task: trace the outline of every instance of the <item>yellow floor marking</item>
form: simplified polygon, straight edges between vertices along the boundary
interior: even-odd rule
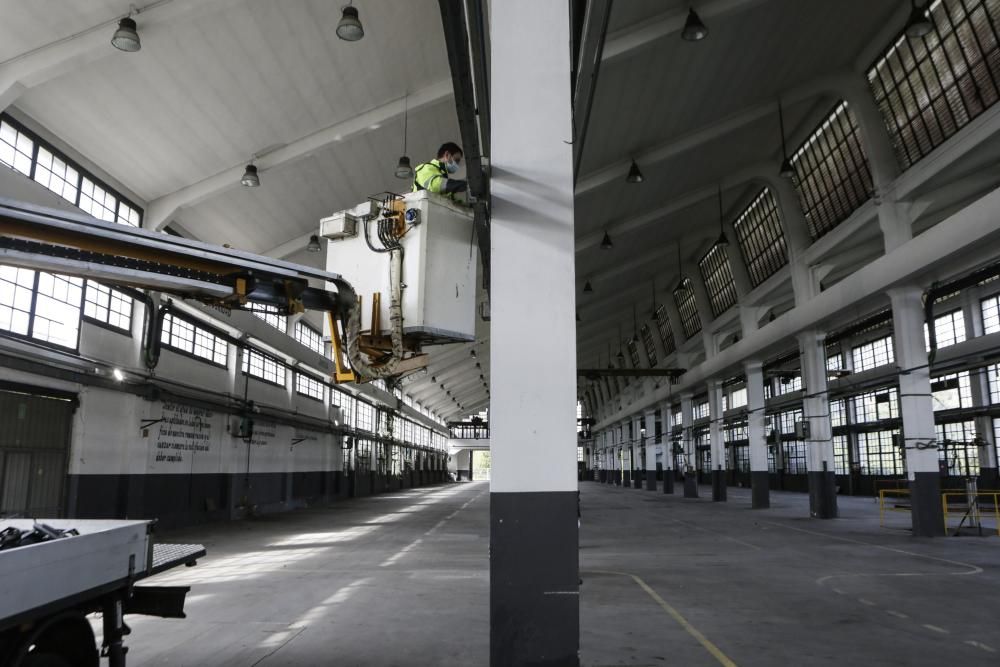
[[[673,607],[668,603],[640,577],[630,573],[610,571],[595,570],[590,572],[601,574],[609,574],[629,577],[647,593],[669,615],[690,635],[694,638],[724,667],[737,667],[736,663],[727,656],[713,643],[709,640],[689,622]]]

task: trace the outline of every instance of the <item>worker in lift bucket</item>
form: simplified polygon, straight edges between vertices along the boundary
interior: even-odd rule
[[[440,147],[435,159],[418,165],[414,171],[413,191],[427,190],[433,193],[444,195],[457,202],[456,194],[467,191],[467,184],[465,180],[450,177],[457,172],[461,164],[463,153],[461,147],[453,142],[447,142]]]

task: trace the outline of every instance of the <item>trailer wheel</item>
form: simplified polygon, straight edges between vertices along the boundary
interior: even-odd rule
[[[85,616],[78,612],[68,612],[51,617],[29,631],[21,642],[21,647],[13,662],[13,667],[99,667],[99,657],[92,629]]]

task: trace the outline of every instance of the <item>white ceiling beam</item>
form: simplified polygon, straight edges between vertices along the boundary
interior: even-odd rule
[[[655,146],[643,152],[627,156],[618,161],[584,176],[579,179],[575,191],[576,195],[582,195],[613,182],[624,180],[633,159],[642,167],[664,161],[694,149],[703,144],[735,131],[762,118],[775,116],[775,146],[780,142],[777,126],[777,97],[735,113],[721,120]],[[807,100],[842,86],[845,74],[821,78],[783,93],[779,96],[785,106]]]
[[[371,109],[356,116],[321,129],[262,155],[257,155],[255,163],[261,173],[303,158],[330,145],[365,133],[404,114],[404,106],[412,113],[452,98],[452,83],[450,77],[409,94],[406,101],[401,98]],[[240,163],[221,172],[151,201],[146,208],[145,228],[156,231],[166,225],[181,208],[194,205],[222,192],[238,186],[246,164]],[[268,253],[278,251],[282,245]],[[299,240],[294,238],[288,245]]]
[[[685,24],[688,12],[686,7],[678,11],[672,11],[644,21],[636,26],[629,26],[610,34],[602,54],[602,63],[632,55],[636,52],[661,40],[681,32]],[[699,17],[708,24],[711,19],[718,18],[730,13],[747,10],[766,0],[714,0],[698,3],[697,10]]]
[[[111,37],[118,21],[128,14],[122,13],[68,36],[9,58],[0,64],[0,111],[15,102],[26,91],[105,57],[139,58],[143,56],[122,53],[110,44]],[[134,15],[141,40],[155,40],[157,34],[168,23],[188,14],[197,15],[216,11],[239,0],[156,0],[138,8],[138,14]]]

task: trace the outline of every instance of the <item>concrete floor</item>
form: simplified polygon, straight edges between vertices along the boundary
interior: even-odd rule
[[[804,494],[772,493],[772,510],[750,511],[748,491],[730,488],[728,504],[584,482],[582,489],[581,571],[581,662],[590,667],[614,665],[990,665],[1000,664],[1000,537],[915,540],[905,533],[906,514],[890,518],[898,528],[880,529],[874,500],[840,497],[841,519],[823,522],[806,518],[808,499]],[[211,554],[196,567],[161,575],[156,583],[191,584],[187,620],[131,618],[129,665],[239,665],[464,666],[489,665],[488,484],[465,483],[342,502],[332,507],[171,532],[160,539],[203,542]]]

